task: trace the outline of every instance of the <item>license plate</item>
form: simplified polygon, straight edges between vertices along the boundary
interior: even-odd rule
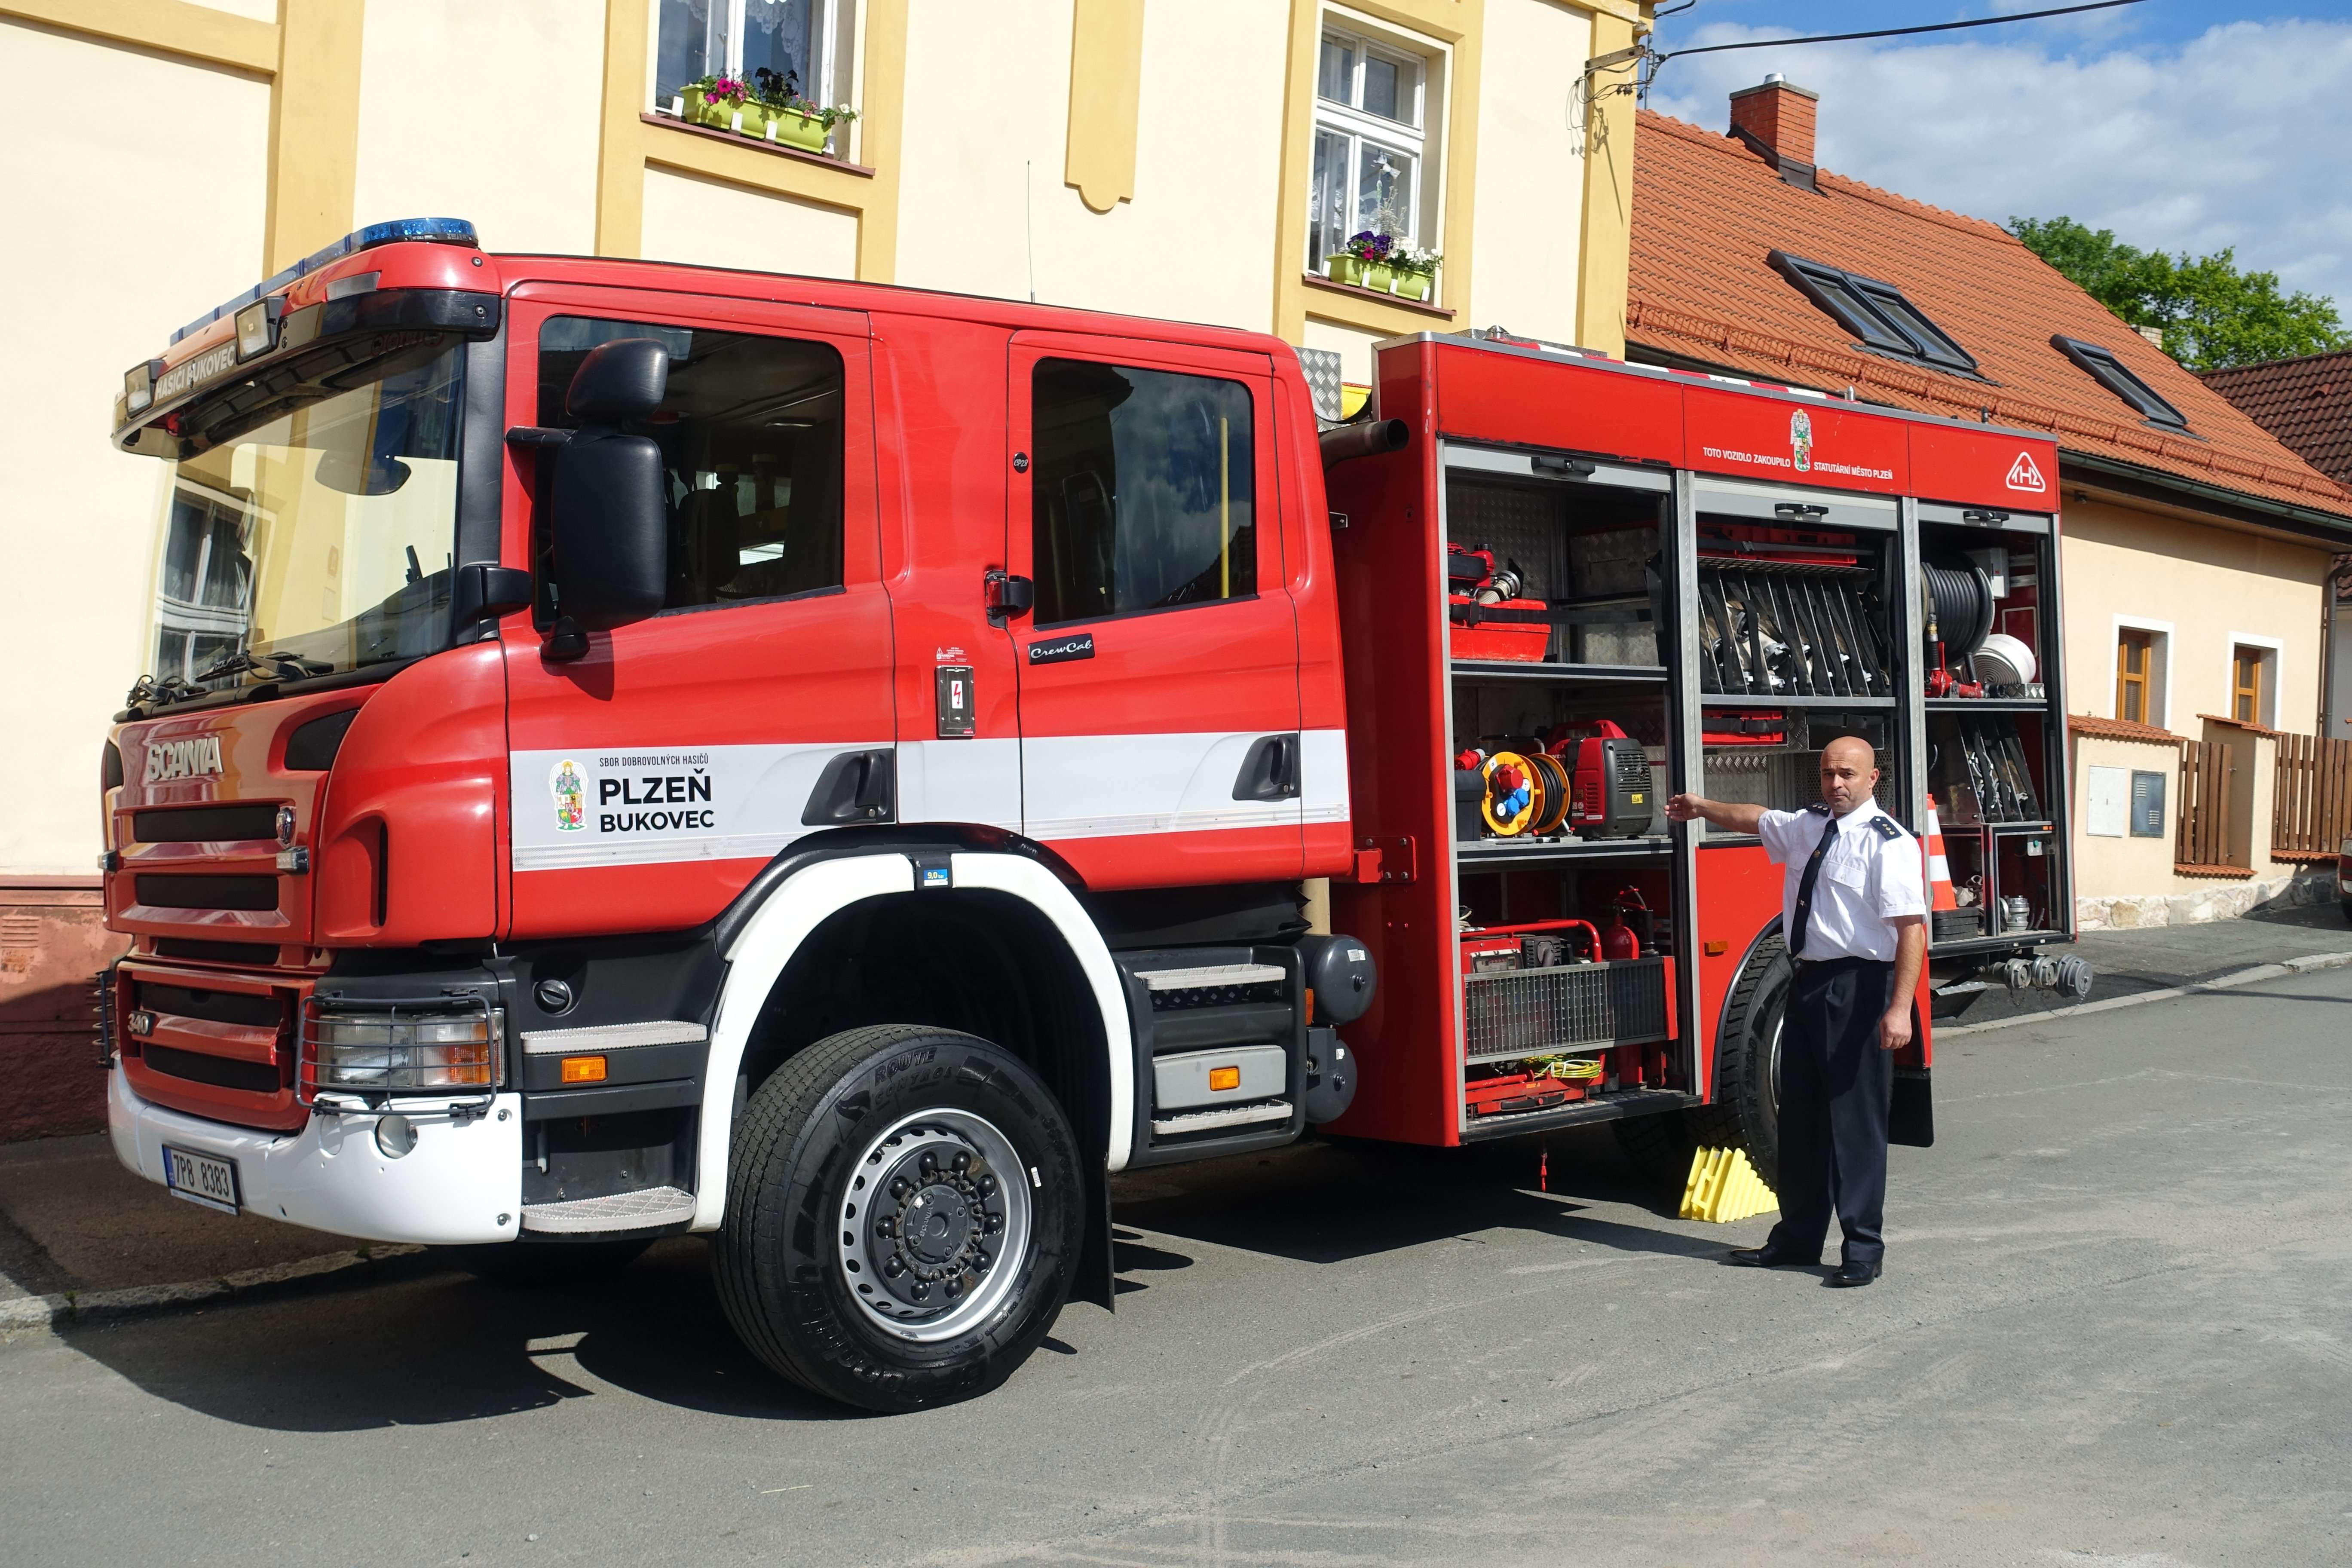
[[[164,1146],[162,1151],[168,1190],[179,1197],[232,1215],[240,1212],[240,1199],[236,1163],[229,1159]]]

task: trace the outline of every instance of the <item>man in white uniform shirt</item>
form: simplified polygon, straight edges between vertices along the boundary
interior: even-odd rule
[[[1756,1267],[1818,1266],[1832,1211],[1843,1232],[1843,1265],[1826,1282],[1842,1288],[1868,1285],[1884,1267],[1883,1215],[1894,1055],[1913,1040],[1913,1003],[1927,944],[1921,846],[1872,799],[1879,773],[1868,742],[1843,736],[1822,751],[1822,802],[1792,813],[1679,794],[1666,806],[1672,821],[1701,818],[1729,832],[1759,835],[1772,862],[1785,866],[1782,934],[1796,972],[1787,999],[1780,1058],[1779,1118],[1780,1220],[1762,1247],[1734,1251],[1734,1261]]]

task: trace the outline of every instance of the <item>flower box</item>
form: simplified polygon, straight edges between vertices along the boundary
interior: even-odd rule
[[[1361,261],[1354,256],[1342,253],[1328,256],[1324,265],[1326,278],[1334,282],[1357,286],[1363,285],[1365,269]]]
[[[1362,286],[1378,292],[1392,292],[1396,275],[1391,264],[1385,261],[1378,261],[1366,264]]]
[[[1433,287],[1433,276],[1427,273],[1399,270],[1395,272],[1391,291],[1397,296],[1419,301],[1425,301],[1430,299]]]
[[[768,138],[776,142],[810,152],[823,152],[830,133],[820,114],[792,109],[767,111],[767,119],[761,133],[768,135],[767,126],[772,126],[772,134]]]

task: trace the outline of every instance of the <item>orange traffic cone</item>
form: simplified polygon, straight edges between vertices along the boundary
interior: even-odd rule
[[[1925,849],[1931,910],[1946,910],[1958,909],[1935,799],[1931,795],[1927,799]]]

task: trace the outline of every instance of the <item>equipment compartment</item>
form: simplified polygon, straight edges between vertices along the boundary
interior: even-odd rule
[[[1446,530],[1450,649],[1453,658],[1581,665],[1654,667],[1659,665],[1659,507],[1654,498],[1636,492],[1456,475],[1448,478]]]

